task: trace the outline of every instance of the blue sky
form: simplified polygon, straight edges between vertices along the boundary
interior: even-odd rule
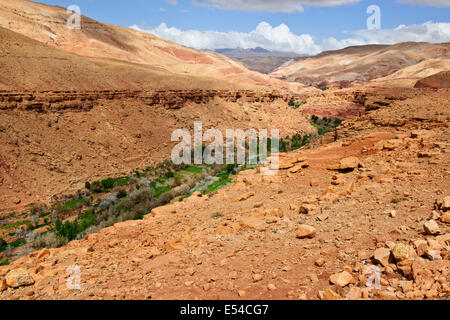
[[[303,12],[296,11],[300,3],[315,2],[310,0],[253,0],[254,6],[247,8],[239,5],[245,0],[134,0],[122,1],[100,0],[43,0],[38,2],[66,7],[74,4],[80,6],[82,14],[99,21],[128,27],[132,26],[193,47],[209,49],[216,47],[227,47],[227,39],[234,36],[227,33],[222,40],[197,43],[194,38],[189,41],[184,39],[202,35],[213,37],[218,33],[202,34],[205,30],[226,33],[233,31],[247,34],[252,32],[262,21],[274,28],[282,24],[286,25],[294,36],[308,35],[320,49],[332,49],[339,46],[334,40],[343,41],[342,46],[349,44],[344,40],[361,38],[368,43],[386,42],[396,42],[395,39],[384,40],[379,36],[366,38],[360,34],[351,34],[357,31],[367,29],[366,21],[369,16],[366,12],[368,5],[377,4],[381,10],[381,26],[385,31],[395,29],[400,25],[408,26],[421,25],[427,22],[440,23],[439,28],[426,31],[435,35],[429,39],[433,42],[450,41],[447,36],[450,31],[448,26],[450,14],[450,0],[385,0],[381,1],[351,0],[319,0],[314,3],[335,1],[341,3],[357,2],[357,3],[335,6],[302,6]],[[266,46],[270,49],[277,49],[276,43],[272,46],[266,41],[262,41],[262,47]],[[245,47],[244,39],[237,41],[229,41],[231,47],[237,43]],[[289,44],[278,45],[282,51],[289,51]],[[285,41],[298,41],[286,34]],[[423,3],[428,5],[402,3],[398,1]],[[301,48],[295,46],[290,49],[301,51]],[[429,40],[423,36],[416,41]],[[417,30],[416,33],[423,34],[425,30]],[[324,43],[331,39],[334,45]],[[192,30],[199,31],[193,34],[187,32]],[[284,1],[284,7],[276,6]],[[248,46],[252,46],[254,41],[249,41]],[[290,10],[294,12],[275,12]],[[385,37],[391,38],[386,31]],[[265,36],[265,31],[258,33]],[[164,24],[164,28],[157,28]],[[436,32],[441,33],[436,37]],[[309,51],[314,51],[312,46]],[[408,36],[414,38],[414,34]]]

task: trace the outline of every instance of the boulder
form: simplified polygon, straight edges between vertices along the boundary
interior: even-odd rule
[[[426,240],[417,240],[413,242],[416,249],[417,255],[420,256],[424,256],[426,253],[428,249],[428,245]]]
[[[442,214],[440,218],[440,221],[443,223],[450,223],[450,212],[446,212]]]
[[[255,194],[254,192],[250,192],[248,193],[243,195],[238,198],[237,198],[235,202],[240,202],[245,201],[254,196]]]
[[[322,297],[323,300],[337,300],[341,299],[341,296],[335,292],[334,292],[330,287],[323,292]]]
[[[391,250],[387,248],[383,248],[383,247],[375,250],[374,255],[374,263],[380,264],[385,267],[389,265],[389,261],[391,254]]]
[[[429,235],[436,235],[440,234],[440,230],[438,225],[435,220],[430,220],[424,223],[424,228],[425,232]]]
[[[361,298],[362,294],[362,292],[360,288],[358,287],[352,287],[346,295],[345,298],[349,300],[357,300]]]
[[[415,250],[410,246],[402,243],[397,243],[394,247],[391,252],[395,260],[398,262],[406,260],[413,258],[416,254]]]
[[[7,289],[8,287],[6,280],[7,279],[1,279],[0,282],[0,292],[1,292]]]
[[[15,288],[34,284],[34,280],[33,279],[30,275],[27,270],[23,268],[18,268],[20,269],[15,269],[9,272],[6,276],[6,282],[8,286]]]
[[[352,284],[356,282],[352,275],[348,272],[347,271],[343,271],[343,272],[335,274],[330,277],[330,282],[333,284],[335,284],[341,287],[344,287],[350,284]]]
[[[329,170],[350,170],[358,168],[360,164],[360,160],[356,157],[348,157],[343,159],[342,159],[338,165],[333,165],[328,167]]]
[[[446,211],[450,210],[450,196],[448,196],[444,198],[442,202],[441,209],[442,211]]]
[[[314,227],[307,225],[300,225],[297,231],[297,235],[296,237],[300,239],[307,238],[311,238],[315,237],[317,231],[316,230]]]

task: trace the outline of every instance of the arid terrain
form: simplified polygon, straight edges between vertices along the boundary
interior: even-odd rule
[[[83,16],[81,31],[65,28],[66,9],[20,0],[0,3],[0,136],[0,299],[152,299],[281,299],[304,300],[370,299],[379,300],[449,299],[450,288],[450,133],[449,44],[405,43],[389,46],[360,46],[292,60],[269,75],[249,70],[241,63],[219,53],[192,49],[142,32],[98,22]],[[268,161],[258,166],[176,166],[170,162],[173,130],[185,128],[192,132],[195,121],[202,121],[204,129],[254,128],[281,129],[280,169],[271,176]],[[68,287],[75,267],[80,273],[80,288]]]
[[[393,45],[373,45],[350,47],[341,50],[324,52],[316,56],[301,58],[286,63],[270,74],[277,78],[318,86],[346,87],[353,84],[366,83],[373,80],[377,86],[398,87],[413,87],[416,82],[422,78],[435,74],[442,71],[447,71],[450,67],[450,43],[436,44],[410,42]]]

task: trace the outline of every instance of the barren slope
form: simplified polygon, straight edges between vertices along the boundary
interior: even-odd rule
[[[162,89],[227,88],[237,88],[235,86],[220,80],[174,74],[164,69],[145,65],[103,58],[88,58],[62,51],[4,28],[0,27],[0,67],[2,71],[0,75],[0,90],[113,90]]]
[[[13,288],[6,285],[0,299],[315,299],[447,299],[450,291],[449,221],[450,197],[443,201],[450,188],[449,89],[396,91],[378,89],[371,93],[390,103],[359,118],[344,123],[337,131],[338,141],[282,156],[282,169],[274,177],[264,177],[256,170],[242,172],[233,184],[210,196],[194,197],[156,209],[142,220],[121,223],[59,249],[43,250],[20,259],[0,269],[0,276],[12,280],[15,274],[28,275],[30,285]],[[66,284],[67,267],[77,265],[81,272],[81,290],[69,290]],[[370,289],[365,285],[373,273],[372,265],[378,266],[381,275],[380,289]],[[350,156],[358,158],[345,161],[341,172],[334,170],[342,159]],[[305,168],[297,167],[306,157],[309,167]],[[316,231],[305,237],[303,231],[311,231],[312,226]]]
[[[325,52],[313,57],[299,59],[297,62],[286,64],[270,74],[281,79],[300,82],[306,84],[344,86],[357,82],[366,82],[375,79],[388,76],[398,71],[400,72],[390,78],[412,78],[421,77],[419,70],[433,67],[434,73],[449,69],[448,58],[450,54],[450,43],[436,44],[407,42],[390,46],[384,45],[372,45],[346,48],[341,50]],[[438,59],[428,64],[425,60]],[[401,72],[403,68],[408,68],[405,72]],[[421,62],[418,66],[413,66]]]
[[[162,68],[173,73],[194,76],[208,77],[249,86],[269,86],[279,89],[286,89],[299,90],[302,86],[298,84],[290,84],[246,69],[242,64],[220,54],[206,51],[200,51],[181,46],[173,42],[158,38],[152,35],[130,29],[112,25],[103,24],[83,16],[80,30],[72,30],[66,27],[66,21],[69,16],[64,8],[45,5],[24,0],[11,0],[0,3],[0,25],[11,30],[54,47],[83,56],[101,58],[108,58]]]
[[[386,77],[379,78],[372,81],[370,85],[380,86],[387,87],[406,87],[410,88],[414,87],[419,80],[441,73],[444,75],[446,73],[448,74],[450,70],[450,59],[446,58],[437,58],[424,61],[412,66],[404,68]],[[443,80],[439,88],[444,88],[444,82]]]

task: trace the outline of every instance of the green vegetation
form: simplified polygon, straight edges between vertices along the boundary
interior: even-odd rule
[[[26,244],[28,242],[24,239],[19,239],[15,241],[14,241],[10,243],[9,243],[7,247],[13,248],[17,248],[18,247]]]
[[[0,248],[2,248],[6,246],[7,244],[7,242],[2,238],[0,238]]]
[[[299,149],[300,148],[306,145],[309,141],[311,137],[308,135],[302,136],[298,134],[296,134],[292,136],[293,137],[288,136],[279,140],[279,146],[280,152],[288,152]]]
[[[124,178],[120,178],[115,181],[115,186],[119,187],[129,184],[131,179],[130,177],[126,177]]]
[[[329,132],[331,132],[343,122],[343,120],[324,117],[321,120],[318,116],[314,115],[313,115],[311,119],[312,120],[311,124],[316,127],[318,128],[318,132],[319,136]]]
[[[167,178],[173,178],[175,176],[173,172],[169,171],[165,174],[166,179]]]
[[[291,108],[296,109],[297,109],[303,105],[307,103],[308,102],[304,100],[299,102],[290,101],[288,104]]]
[[[27,220],[23,220],[25,221],[18,221],[4,226],[0,227],[0,230],[6,230],[14,228],[18,228],[24,225],[25,225],[29,228],[33,227],[31,221]]]
[[[85,199],[83,198],[79,198],[81,199],[75,199],[65,204],[62,208],[62,210],[70,210],[74,209],[79,205],[83,205],[85,203]]]
[[[46,213],[41,213],[39,216],[39,218],[43,218],[48,216],[51,215],[51,212],[44,212]]]
[[[65,238],[69,241],[76,239],[77,235],[93,225],[97,224],[97,222],[94,211],[87,211],[80,220],[76,220],[72,222],[68,221],[62,224],[61,220],[57,219],[55,223],[55,228],[54,230],[57,236]]]
[[[203,169],[198,167],[190,167],[183,170],[183,171],[197,174],[201,174],[203,171]]]
[[[126,197],[127,196],[127,192],[124,190],[120,190],[117,194],[117,198],[121,199]]]
[[[7,257],[6,257],[2,259],[0,259],[0,266],[4,266],[9,265],[9,261]]]

